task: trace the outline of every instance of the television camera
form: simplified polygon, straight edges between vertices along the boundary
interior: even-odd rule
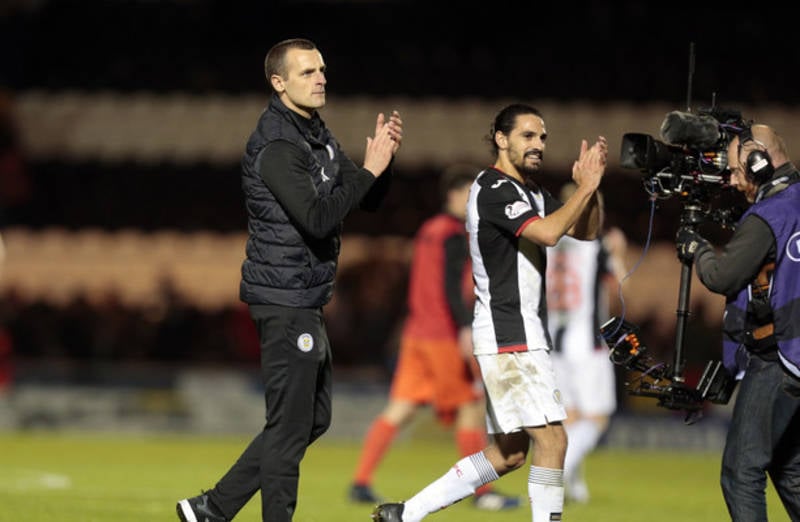
[[[748,126],[738,110],[713,108],[699,109],[697,116],[691,112],[673,111],[667,114],[661,126],[661,137],[666,141],[660,141],[647,134],[627,133],[623,135],[620,161],[621,167],[640,170],[643,174],[643,184],[646,191],[652,198],[663,199],[678,196],[692,212],[687,215],[688,222],[681,224],[697,224],[707,219],[727,227],[737,220],[736,209],[710,208],[711,199],[729,189],[730,172],[728,168],[727,148],[732,138]]]
[[[699,109],[698,113],[674,111],[667,114],[660,128],[662,142],[647,134],[627,133],[623,135],[620,162],[623,168],[637,169],[643,173],[643,184],[653,203],[658,199],[678,197],[683,203],[679,226],[693,228],[706,221],[714,222],[725,228],[732,228],[742,211],[734,206],[715,207],[712,201],[731,188],[727,152],[731,140],[751,124],[743,120],[739,110],[718,108],[713,102],[710,108]],[[685,421],[690,424],[701,418],[705,401],[725,405],[729,400],[737,383],[720,361],[708,361],[700,380],[694,388],[688,386],[683,375],[683,346],[689,305],[692,261],[682,261],[676,328],[674,361],[672,365],[656,362],[648,355],[646,347],[639,338],[636,326],[618,317],[612,318],[601,327],[601,333],[609,348],[611,361],[632,371],[637,376],[626,385],[630,394],[656,398],[660,407],[686,411]],[[694,64],[693,43],[690,49],[690,85],[687,107],[691,107],[691,78]]]

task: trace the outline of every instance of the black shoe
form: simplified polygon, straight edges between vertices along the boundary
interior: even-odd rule
[[[204,493],[198,496],[181,500],[176,505],[177,514],[182,522],[228,522],[224,516],[220,515],[215,507],[210,501],[207,494]]]
[[[516,509],[520,506],[520,502],[519,498],[505,495],[494,491],[489,491],[473,497],[473,505],[478,509],[490,511],[500,511]]]
[[[376,507],[371,516],[374,522],[403,522],[402,514],[404,510],[404,503],[385,503],[387,504],[382,504]]]
[[[379,504],[383,502],[383,499],[374,492],[369,485],[364,485],[354,484],[350,486],[349,495],[350,500],[354,502],[375,504]]]

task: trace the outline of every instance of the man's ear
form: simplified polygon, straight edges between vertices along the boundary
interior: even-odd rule
[[[504,133],[500,131],[496,131],[494,135],[494,139],[496,144],[499,149],[506,149],[508,145],[508,140]]]
[[[283,78],[277,74],[273,74],[270,78],[270,82],[274,90],[279,94],[285,91],[285,87]]]

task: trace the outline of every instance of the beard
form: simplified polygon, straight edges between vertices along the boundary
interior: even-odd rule
[[[534,191],[539,191],[539,184],[535,179],[540,169],[541,160],[543,160],[543,153],[534,153],[540,158],[540,164],[535,166],[530,167],[526,166],[524,159],[529,155],[527,153],[523,157],[523,161],[516,167],[523,179],[525,187]]]
[[[521,174],[524,182],[524,186],[529,189],[538,192],[539,190],[539,185],[535,179],[535,175],[538,171],[538,169],[520,169]]]

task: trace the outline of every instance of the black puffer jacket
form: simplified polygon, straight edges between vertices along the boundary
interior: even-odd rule
[[[246,247],[246,257],[241,268],[240,299],[249,304],[273,304],[296,307],[318,307],[328,302],[331,297],[340,246],[341,223],[323,238],[316,238],[302,232],[294,224],[261,178],[259,171],[260,154],[266,145],[279,139],[296,145],[307,152],[307,170],[321,197],[328,194],[341,182],[339,175],[340,161],[350,161],[341,153],[339,145],[316,113],[310,122],[302,122],[274,94],[269,105],[262,114],[254,131],[250,136],[242,162],[242,185],[248,217],[249,238]]]

